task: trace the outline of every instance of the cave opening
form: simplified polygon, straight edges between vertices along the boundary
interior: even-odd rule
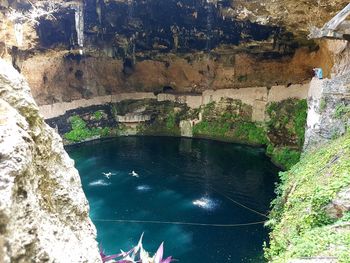
[[[42,231],[43,237],[26,246],[27,234],[4,240],[10,244],[4,254],[15,259],[23,258],[22,254],[8,255],[22,246],[29,253],[44,255],[52,262],[69,260],[55,258],[60,248],[72,246],[64,256],[73,256],[75,262],[108,261],[109,256],[132,262],[169,263],[178,260],[185,263],[202,262],[265,262],[296,261],[307,256],[331,255],[336,257],[343,252],[328,251],[330,247],[335,250],[333,234],[323,236],[324,230],[339,229],[337,224],[348,221],[348,211],[334,214],[335,197],[345,183],[340,173],[332,174],[344,158],[337,153],[346,152],[347,138],[342,146],[310,156],[306,151],[336,140],[347,133],[349,124],[349,25],[350,4],[340,0],[314,4],[310,1],[274,0],[261,1],[203,0],[5,0],[0,2],[0,106],[0,130],[16,119],[11,128],[19,133],[3,132],[4,136],[21,133],[18,143],[24,151],[15,149],[15,154],[1,154],[0,164],[13,156],[16,165],[26,164],[25,158],[32,160],[32,169],[21,169],[36,176],[27,181],[27,176],[15,175],[13,195],[20,201],[14,208],[29,200],[38,201],[39,211],[22,209],[31,216],[20,217],[25,221],[31,219],[35,213],[49,219],[45,227],[60,230]],[[325,184],[313,174],[318,163],[314,156],[325,166],[320,173]],[[71,160],[62,149],[62,143],[76,163],[82,184]],[[25,232],[37,237],[41,226]],[[88,237],[86,242],[75,242],[82,232]],[[349,248],[342,238],[336,238],[340,248]],[[174,257],[160,260],[163,249],[162,240],[167,255]],[[98,243],[103,247],[98,254],[94,225],[96,225]],[[148,255],[153,258],[130,260],[137,253],[137,257]],[[314,241],[313,237],[323,237],[325,242]],[[128,252],[113,256],[120,249]],[[4,60],[12,64],[4,67]],[[60,220],[69,213],[68,219]],[[59,226],[56,222],[68,223]]]

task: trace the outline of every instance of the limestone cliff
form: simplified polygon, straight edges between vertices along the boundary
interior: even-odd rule
[[[10,65],[0,59],[0,262],[101,262],[95,238],[96,230],[89,217],[89,206],[81,187],[79,175],[72,160],[68,156],[63,147],[60,137],[49,126],[45,124],[31,95],[29,87],[23,77]]]
[[[350,91],[349,87],[350,83],[349,72],[349,57],[350,49],[347,41],[333,40],[328,43],[330,49],[333,53],[334,61],[336,62],[332,70],[331,78],[320,80],[315,78],[311,81],[308,98],[308,114],[307,125],[304,149],[308,150],[316,147],[340,136],[345,134],[349,127],[350,115],[350,101],[349,97]]]
[[[196,1],[160,0],[130,1],[125,0],[51,1],[59,5],[53,15],[55,19],[42,17],[34,24],[8,19],[10,7],[22,13],[31,10],[31,6],[26,0],[0,1],[0,56],[12,61],[14,66],[24,74],[33,90],[34,99],[40,104],[46,104],[134,91],[160,91],[169,86],[175,93],[197,93],[209,89],[217,89],[298,84],[308,81],[312,76],[312,67],[322,67],[327,77],[333,64],[322,44],[306,40],[305,23],[296,21],[312,20],[305,10],[317,10],[317,4],[303,2],[296,10],[292,1],[262,3],[261,1],[212,1],[200,0]],[[318,25],[342,7],[344,1],[338,0],[330,4],[319,4],[320,19],[311,25]],[[275,19],[280,10],[279,5],[284,6],[282,20]],[[46,6],[49,1],[31,1]],[[84,9],[82,13],[77,12],[79,5]],[[83,27],[79,27],[78,21],[83,20]],[[296,32],[302,27],[304,34]],[[263,17],[271,18],[263,23]],[[15,38],[21,38],[20,44]],[[81,20],[74,20],[81,15]],[[18,24],[22,25],[17,32]]]

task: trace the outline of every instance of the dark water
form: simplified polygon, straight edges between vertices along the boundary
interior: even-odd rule
[[[267,230],[261,225],[255,225],[236,227],[200,226],[186,225],[137,223],[101,222],[97,219],[176,221],[212,224],[237,224],[263,221],[265,218],[239,206],[228,198],[236,200],[251,208],[266,213],[273,195],[274,182],[278,171],[265,156],[263,150],[233,144],[204,140],[158,137],[126,137],[105,141],[98,141],[68,148],[70,155],[75,160],[82,179],[83,187],[91,206],[91,216],[98,230],[98,240],[108,253],[117,253],[119,249],[128,250],[136,244],[142,232],[144,232],[144,247],[153,254],[161,242],[165,241],[165,254],[174,256],[179,262],[188,263],[262,262],[262,244],[267,238]],[[111,178],[107,179],[103,173],[112,172]],[[131,171],[136,171],[139,177],[130,176]]]

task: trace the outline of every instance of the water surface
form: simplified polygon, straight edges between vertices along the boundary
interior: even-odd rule
[[[84,190],[90,203],[90,213],[98,231],[98,240],[108,253],[117,253],[120,249],[127,250],[137,243],[140,236],[144,231],[144,247],[153,254],[163,240],[165,244],[165,254],[174,256],[179,262],[188,263],[262,262],[262,244],[267,238],[267,231],[262,224],[236,227],[138,223],[122,222],[104,222],[99,220],[136,220],[198,223],[203,224],[242,224],[266,220],[265,218],[234,203],[232,199],[262,213],[266,213],[273,196],[274,183],[278,170],[266,157],[263,150],[234,144],[205,140],[159,137],[124,137],[110,140],[89,142],[68,148],[69,154],[76,162],[76,166],[80,173]]]

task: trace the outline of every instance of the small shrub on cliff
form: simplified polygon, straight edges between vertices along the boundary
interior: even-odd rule
[[[267,143],[268,141],[267,139],[265,130],[261,127],[258,126],[254,123],[239,123],[235,131],[235,135],[240,138],[250,143],[258,144],[262,145]]]
[[[93,116],[95,120],[99,121],[100,120],[103,118],[103,112],[99,110],[99,111],[94,112]]]
[[[296,104],[294,122],[295,127],[294,129],[298,139],[298,144],[301,148],[304,142],[305,130],[305,128],[307,117],[307,101],[305,100],[299,100]]]
[[[169,112],[169,113],[166,119],[166,128],[169,129],[174,129],[174,128],[176,124],[176,119],[175,112]]]
[[[73,115],[69,120],[71,124],[72,130],[64,135],[64,138],[72,142],[80,142],[90,138],[92,138],[96,136],[100,136],[102,137],[107,136],[110,134],[110,130],[108,127],[102,128],[88,128],[86,123],[82,118],[77,115]]]
[[[274,145],[279,145],[287,143],[299,148],[303,147],[305,128],[307,116],[307,104],[306,100],[289,99],[279,102],[273,102],[269,104],[266,111],[270,118],[270,121],[267,123],[268,133],[270,139]]]
[[[279,165],[283,168],[287,170],[289,169],[299,161],[300,157],[300,151],[299,151],[295,149],[291,149],[287,147],[284,147],[280,148],[274,148],[271,152],[271,149],[268,150],[272,153],[267,153],[270,155],[273,162]]]
[[[337,105],[334,113],[334,118],[339,119],[345,118],[349,117],[350,113],[350,105],[347,106],[342,103]]]

